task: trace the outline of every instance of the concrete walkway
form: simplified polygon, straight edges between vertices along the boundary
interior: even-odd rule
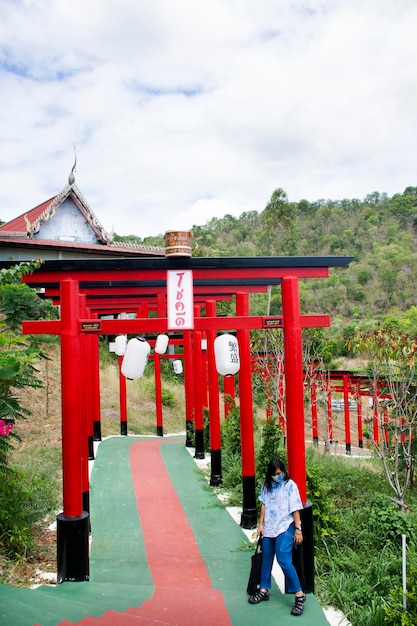
[[[302,617],[290,616],[294,596],[282,594],[277,585],[272,589],[270,601],[253,606],[247,602],[246,586],[249,573],[251,552],[243,549],[248,537],[221,504],[197,468],[182,439],[162,438],[114,437],[104,441],[99,445],[91,476],[90,497],[92,535],[89,582],[42,586],[34,590],[0,586],[0,625],[7,626],[131,625],[188,626],[243,626],[305,624],[317,626],[328,626],[329,622],[314,596],[309,594]]]

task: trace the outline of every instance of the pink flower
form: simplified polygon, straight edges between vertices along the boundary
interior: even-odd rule
[[[5,436],[9,435],[9,434],[13,428],[13,424],[2,419],[0,419],[0,435]]]

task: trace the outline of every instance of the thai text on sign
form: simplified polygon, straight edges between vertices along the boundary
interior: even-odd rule
[[[167,270],[167,290],[168,312],[168,330],[172,330],[193,329],[194,325],[193,302],[193,278],[191,270]]]

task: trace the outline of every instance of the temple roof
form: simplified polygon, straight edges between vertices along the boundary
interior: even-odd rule
[[[164,250],[160,248],[138,244],[126,244],[114,243],[112,240],[113,234],[106,231],[90,207],[75,183],[75,179],[72,170],[67,184],[60,193],[10,221],[0,226],[0,247],[34,249],[37,256],[41,256],[41,249],[55,250],[62,249],[68,251],[101,253],[106,256],[143,256],[164,256]],[[67,241],[56,240],[49,238],[42,238],[42,226],[47,222],[53,219],[57,210],[66,200],[70,200],[82,215],[90,228],[94,233],[97,242]]]
[[[75,183],[66,185],[60,193],[48,200],[19,216],[7,223],[0,226],[0,237],[26,237],[30,238],[40,230],[42,224],[54,217],[57,207],[61,205],[67,198],[71,199],[94,231],[99,241],[108,245],[111,241],[111,235],[107,233],[91,209]]]

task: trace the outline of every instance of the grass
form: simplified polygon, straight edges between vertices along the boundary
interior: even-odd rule
[[[156,417],[154,383],[152,364],[148,364],[144,377],[131,381],[126,381],[128,434],[156,435]],[[120,433],[119,408],[119,384],[117,363],[110,363],[102,369],[100,378],[101,396],[101,428],[103,437]],[[172,395],[171,406],[163,405],[163,433],[179,433],[185,431],[185,400],[183,387],[175,382],[168,379],[163,382],[163,392],[169,392],[170,398]]]
[[[310,455],[307,467],[315,466],[320,479],[328,486],[327,496],[333,503],[336,522],[332,533],[319,539],[316,543],[316,593],[322,602],[340,609],[354,626],[372,626],[401,623],[401,621],[385,621],[385,606],[395,601],[398,612],[395,619],[401,619],[402,604],[393,598],[402,584],[401,535],[405,534],[408,542],[407,565],[409,575],[417,563],[416,539],[417,523],[417,495],[414,488],[408,495],[410,513],[403,513],[390,499],[391,495],[380,465],[375,459],[336,458],[323,455],[319,457]],[[407,586],[410,593],[415,594],[416,582],[410,575]],[[417,617],[414,613],[411,620]]]

